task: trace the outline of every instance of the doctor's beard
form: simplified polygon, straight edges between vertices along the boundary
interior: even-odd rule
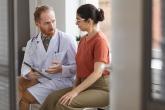
[[[55,29],[52,28],[47,30],[41,28],[41,33],[42,33],[47,36],[53,36],[55,32]]]

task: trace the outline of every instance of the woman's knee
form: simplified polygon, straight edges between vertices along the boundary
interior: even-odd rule
[[[68,110],[68,108],[72,108],[70,106],[61,104],[62,103],[58,102],[57,103],[54,109],[52,110]]]
[[[60,97],[60,95],[58,93],[54,92],[50,94],[49,94],[46,99],[45,102],[51,104],[56,105],[56,104],[58,101]]]

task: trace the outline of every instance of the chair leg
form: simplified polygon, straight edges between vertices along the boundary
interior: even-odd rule
[[[28,110],[32,110],[32,105],[30,103],[30,109]]]
[[[104,110],[106,109],[97,108],[97,110]]]

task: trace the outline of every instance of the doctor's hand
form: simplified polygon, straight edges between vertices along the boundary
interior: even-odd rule
[[[54,62],[53,65],[48,68],[45,72],[47,72],[51,74],[53,74],[57,73],[62,72],[62,65],[58,63]]]
[[[31,71],[25,76],[29,79],[32,80],[38,79],[40,76],[37,72]]]
[[[73,90],[69,92],[62,96],[59,100],[60,104],[65,105],[70,105],[72,101],[79,93]]]

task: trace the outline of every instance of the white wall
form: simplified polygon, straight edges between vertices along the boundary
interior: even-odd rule
[[[79,5],[79,0],[65,0],[66,2],[65,7],[66,5],[65,9],[66,15],[65,21],[66,19],[66,32],[69,33],[73,34],[75,36],[79,36],[79,32],[78,28],[76,24],[76,11]]]
[[[99,7],[99,0],[83,0],[84,3],[87,3],[95,5],[97,7]]]
[[[111,44],[112,60],[112,67],[111,80],[112,78],[111,87],[111,109],[114,110],[141,110],[141,94],[142,72],[141,68],[142,60],[142,30],[142,16],[142,10],[143,12],[142,4],[143,0],[112,0],[112,35]]]
[[[30,20],[30,36],[36,35],[37,33],[37,29],[35,25],[34,19],[34,15],[33,14],[35,10],[35,8],[37,5],[37,1],[35,0],[29,0],[29,12],[30,16],[29,14]]]

